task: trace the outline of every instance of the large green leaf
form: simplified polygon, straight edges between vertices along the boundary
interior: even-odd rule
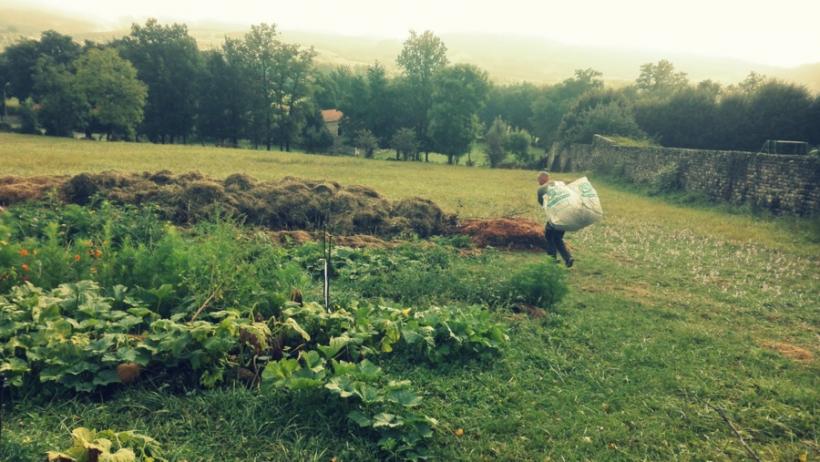
[[[374,416],[373,415],[372,424],[373,428],[394,428],[402,426],[404,424],[403,419],[399,416],[394,414],[384,413],[380,413]]]
[[[293,318],[288,318],[281,324],[285,327],[297,333],[306,341],[310,341],[311,337],[308,332],[303,329],[301,325]]]
[[[331,338],[328,345],[318,345],[317,348],[323,355],[325,358],[330,359],[334,358],[351,342],[351,338],[345,334],[344,335],[336,337]]]

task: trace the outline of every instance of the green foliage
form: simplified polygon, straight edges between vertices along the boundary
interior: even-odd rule
[[[92,279],[107,287],[119,284],[130,286],[137,296],[152,308],[164,314],[177,313],[191,313],[208,300],[208,305],[225,308],[239,306],[270,314],[282,306],[285,294],[295,287],[301,287],[306,282],[298,267],[286,261],[285,251],[270,246],[268,240],[262,235],[245,235],[235,226],[227,222],[202,223],[186,234],[158,220],[156,211],[149,208],[115,208],[102,203],[101,209],[73,206],[52,210],[29,207],[16,207],[0,217],[0,224],[5,224],[15,242],[4,248],[10,266],[0,269],[0,290],[26,281],[49,290],[64,282]]]
[[[136,128],[143,118],[143,111],[147,94],[147,86],[137,79],[137,72],[130,62],[121,58],[114,48],[90,49],[75,61],[77,89],[89,104],[92,125],[108,133],[117,133],[132,139],[136,132]]]
[[[20,111],[21,125],[21,132],[27,134],[40,134],[40,122],[39,124],[37,113],[34,108],[34,104],[30,97],[21,103],[19,113]]]
[[[270,246],[268,239],[221,221],[206,222],[186,231],[158,223],[155,211],[113,207],[103,202],[97,207],[15,207],[0,216],[0,357],[0,370],[15,392],[24,389],[43,394],[88,393],[115,389],[143,377],[173,386],[211,388],[239,378],[264,391],[335,397],[357,431],[374,437],[385,454],[408,460],[422,459],[437,422],[416,410],[422,400],[408,381],[394,379],[373,362],[390,353],[421,359],[433,364],[468,358],[482,358],[499,353],[508,340],[505,330],[484,308],[474,306],[399,308],[350,298],[330,312],[315,302],[285,303],[283,293],[305,284],[305,272],[289,261],[294,259],[313,271],[318,260],[315,246],[287,250]],[[420,255],[410,247],[395,261],[385,254],[371,258],[347,249],[336,249],[341,273],[363,281],[390,266],[423,258],[427,265],[446,265],[452,251],[436,246]],[[83,434],[83,440],[62,455],[82,461],[94,447],[116,460],[133,460],[131,450],[125,443],[112,446],[102,440],[115,434]]]
[[[532,142],[532,137],[526,130],[521,129],[510,132],[507,138],[507,147],[513,154],[518,162],[523,165],[528,165],[533,161],[533,157],[530,151],[530,146]]]
[[[391,139],[390,146],[397,151],[397,159],[400,154],[403,160],[418,160],[419,143],[417,139],[415,131],[413,129],[405,127],[397,130]]]
[[[168,459],[163,458],[161,448],[158,442],[152,438],[133,431],[116,432],[112,430],[94,431],[81,427],[71,430],[72,446],[62,451],[49,451],[46,456],[46,462],[91,462],[96,461],[119,462],[163,462]]]
[[[531,305],[547,307],[551,307],[561,300],[567,294],[567,287],[565,281],[565,274],[559,266],[549,262],[543,262],[529,265],[514,273],[508,283],[508,289],[512,298]]]
[[[565,80],[561,83],[548,88],[541,92],[532,102],[532,134],[538,138],[537,145],[543,148],[550,148],[553,142],[558,141],[558,133],[560,125],[564,116],[578,99],[587,92],[603,89],[603,83],[601,73],[592,69],[575,70],[575,76]]]
[[[305,126],[301,135],[301,146],[308,152],[313,152],[324,153],[329,151],[334,145],[334,135],[330,133],[321,115],[320,111],[314,109],[312,113],[308,114],[305,121]]]
[[[409,305],[443,304],[454,301],[504,308],[521,301],[547,308],[554,306],[566,293],[566,285],[561,269],[544,270],[540,275],[544,278],[538,282],[541,297],[534,297],[527,294],[534,289],[516,283],[517,274],[499,273],[493,269],[500,264],[498,255],[488,250],[477,256],[459,256],[458,247],[439,246],[428,248],[417,245],[407,245],[388,250],[380,249],[358,249],[336,248],[334,255],[335,282],[342,293],[337,296],[343,299],[352,293],[354,297],[383,298]],[[306,245],[295,250],[295,257],[317,278],[321,278],[321,268],[312,263],[321,258],[319,245]]]
[[[636,81],[636,85],[639,90],[655,95],[661,95],[670,94],[686,87],[688,82],[685,72],[676,72],[673,64],[667,60],[660,60],[657,64],[651,63],[643,64],[640,69],[640,74]]]
[[[9,83],[7,96],[14,96],[23,101],[30,97],[36,97],[35,84],[35,76],[38,61],[43,58],[58,66],[68,66],[79,54],[81,50],[80,46],[69,37],[52,30],[42,32],[39,40],[24,39],[5,48],[2,53],[4,62],[2,71],[4,80],[1,84]]]
[[[677,192],[683,189],[682,179],[680,171],[680,166],[676,163],[672,163],[659,169],[655,172],[650,180],[650,186],[652,194],[664,194]]]
[[[512,127],[533,132],[534,128],[532,119],[533,115],[533,103],[544,90],[528,82],[507,85],[493,85],[489,92],[487,101],[480,111],[480,118],[483,124],[489,127],[497,117],[507,121]]]
[[[274,143],[278,143],[282,150],[289,150],[303,128],[309,105],[307,100],[310,90],[310,74],[315,53],[312,49],[303,49],[296,45],[280,41],[275,25],[262,23],[251,27],[250,31],[241,39],[226,39],[224,49],[228,63],[238,66],[243,77],[244,90],[250,96],[245,109],[249,111],[248,134],[255,145],[264,144],[269,151]]]
[[[506,157],[507,153],[509,126],[500,118],[496,118],[485,135],[484,139],[487,149],[487,158],[492,169],[502,163]]]
[[[84,128],[89,112],[88,103],[84,94],[80,89],[78,79],[70,73],[65,65],[56,64],[52,59],[44,56],[39,59],[35,67],[34,80],[34,87],[41,105],[38,117],[40,123],[49,135],[56,136],[70,136],[73,130]]]
[[[631,107],[623,95],[611,90],[588,93],[581,97],[563,117],[558,136],[562,143],[591,143],[594,134],[609,135],[618,135],[630,137],[645,137],[644,133],[635,121]]]
[[[131,33],[115,43],[122,57],[128,60],[137,71],[137,77],[147,86],[148,92],[145,102],[144,117],[139,131],[153,141],[173,141],[174,137],[184,138],[190,134],[193,128],[196,111],[196,91],[197,77],[202,67],[202,59],[195,41],[184,24],[160,25],[156,19],[148,19],[144,25],[132,24]],[[134,121],[133,108],[139,101],[139,85],[132,82],[128,66],[118,66],[118,74],[128,82],[127,117],[114,119]],[[103,61],[113,62],[105,55],[96,55]]]
[[[375,150],[378,146],[378,141],[371,131],[367,129],[361,129],[354,134],[353,143],[356,147],[363,150],[365,158],[372,158]]]
[[[648,147],[659,147],[658,143],[648,138],[643,138],[639,139],[622,136],[607,136],[607,138],[611,139],[614,143],[621,146],[650,148]]]
[[[469,151],[475,138],[478,119],[477,115],[485,99],[489,88],[487,73],[472,65],[460,64],[442,69],[435,75],[431,107],[430,105],[428,132],[433,149],[446,155],[450,164]]]
[[[421,151],[428,152],[433,148],[433,143],[428,133],[431,120],[434,86],[433,81],[435,74],[446,67],[448,63],[447,48],[440,38],[429,31],[419,34],[411,30],[409,38],[404,42],[403,47],[396,60],[398,65],[402,68],[406,82],[407,106],[402,109],[409,113],[409,125],[413,126],[419,139]]]

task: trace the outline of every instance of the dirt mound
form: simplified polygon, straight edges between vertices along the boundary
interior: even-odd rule
[[[362,186],[344,186],[334,182],[324,182],[287,177],[277,181],[260,182],[245,174],[232,174],[223,181],[208,178],[197,172],[175,175],[170,171],[126,173],[108,171],[100,173],[84,173],[71,177],[0,178],[0,205],[43,199],[49,190],[57,190],[59,198],[68,203],[87,204],[99,198],[122,204],[156,205],[163,217],[180,224],[191,223],[216,214],[238,217],[246,223],[276,230],[320,230],[328,223],[332,233],[339,235],[369,234],[383,236],[409,235],[414,234],[425,237],[449,232],[455,226],[455,218],[444,213],[435,203],[424,199],[414,198],[391,202],[372,189]]]
[[[540,249],[546,248],[543,225],[533,221],[524,219],[514,219],[501,218],[497,219],[475,220],[466,221],[458,227],[457,232],[468,236],[476,246],[483,247],[489,246],[501,248],[525,250]]]

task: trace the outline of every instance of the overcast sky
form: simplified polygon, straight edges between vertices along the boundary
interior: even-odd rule
[[[767,64],[789,66],[820,61],[820,0],[492,0],[236,0],[226,1],[178,0],[0,0],[0,4],[39,6],[114,26],[148,17],[189,22],[216,21],[246,25],[261,22],[274,22],[280,29],[319,31],[343,34],[403,38],[411,28],[420,31],[429,29],[439,34],[469,32],[539,36],[572,44],[685,52],[708,56],[726,56]]]

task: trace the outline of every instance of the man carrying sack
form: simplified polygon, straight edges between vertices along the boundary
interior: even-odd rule
[[[540,171],[537,179],[539,184],[537,192],[537,198],[540,205],[544,208],[547,218],[545,229],[545,236],[547,243],[547,253],[556,260],[559,252],[567,267],[573,267],[574,260],[563,240],[566,231],[576,231],[601,220],[603,213],[597,193],[585,176],[567,185],[559,181],[550,181],[550,176],[548,172]]]

